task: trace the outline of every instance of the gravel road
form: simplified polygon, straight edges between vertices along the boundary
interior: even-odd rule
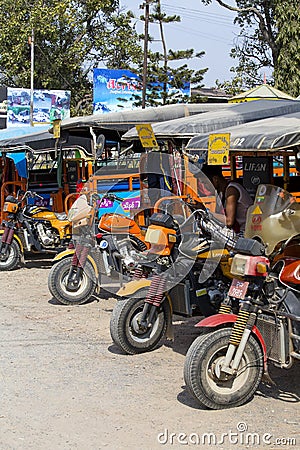
[[[288,371],[273,369],[271,373],[276,384],[273,388],[262,384],[255,397],[247,404],[235,409],[219,411],[202,410],[185,389],[183,378],[183,367],[185,354],[190,344],[197,335],[197,330],[193,327],[195,319],[175,322],[175,342],[166,342],[154,352],[133,356],[123,355],[112,343],[109,332],[110,315],[116,300],[105,294],[86,305],[70,307],[59,305],[52,299],[47,287],[47,279],[51,264],[51,259],[41,260],[36,258],[17,271],[0,274],[0,344],[1,348],[0,383],[0,450],[66,450],[129,449],[134,450],[149,449],[214,448],[223,449],[270,448],[300,448],[300,392],[299,361]]]

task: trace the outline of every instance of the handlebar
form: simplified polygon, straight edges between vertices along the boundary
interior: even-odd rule
[[[28,190],[26,191],[22,190],[18,190],[17,193],[16,198],[21,202],[25,200],[27,197],[32,198],[38,197],[38,198],[43,200],[43,197],[35,192],[33,191]],[[20,200],[19,199],[19,197],[21,197]]]
[[[205,231],[211,234],[213,238],[224,244],[227,247],[231,249],[235,247],[238,238],[233,230],[227,227],[217,219],[213,215],[209,210],[201,210],[196,210],[200,217],[199,222],[200,227]]]
[[[124,200],[124,199],[119,197],[116,195],[111,193],[111,194],[104,195],[103,198],[106,198],[112,201],[114,201],[123,202]]]
[[[96,193],[97,199],[95,200],[99,200],[100,204],[105,200],[109,200],[113,202],[116,201],[120,202],[121,204],[124,200],[124,199],[117,196],[117,195],[111,193],[107,193],[109,194],[106,194],[101,197],[97,194]]]

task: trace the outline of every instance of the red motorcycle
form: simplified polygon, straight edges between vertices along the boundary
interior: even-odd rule
[[[184,376],[187,387],[200,404],[211,409],[220,409],[238,406],[243,404],[254,395],[264,374],[268,376],[268,364],[272,363],[281,368],[290,368],[296,358],[300,360],[300,206],[289,193],[275,186],[267,185],[260,185],[257,192],[255,202],[248,213],[246,235],[256,239],[242,238],[237,241],[231,267],[231,273],[236,277],[233,281],[227,297],[221,306],[219,314],[206,318],[197,324],[202,333],[193,343],[187,352],[184,369]],[[237,307],[238,313],[232,314]]]

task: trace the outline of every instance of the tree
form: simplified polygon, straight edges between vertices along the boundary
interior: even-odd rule
[[[174,51],[170,49],[168,51],[164,31],[164,25],[169,23],[180,22],[180,16],[176,15],[168,16],[162,11],[160,0],[152,0],[153,10],[149,16],[149,22],[153,24],[158,24],[159,28],[161,44],[162,44],[162,52],[158,52],[148,51],[147,88],[147,97],[146,101],[147,105],[166,104],[191,101],[188,96],[179,95],[179,91],[184,87],[186,83],[198,84],[199,88],[204,75],[208,69],[201,69],[197,71],[190,69],[186,63],[178,67],[172,66],[172,62],[177,62],[181,60],[189,60],[193,58],[201,58],[205,53],[203,52],[195,53],[193,49],[181,50]],[[141,74],[144,68],[140,65],[132,69],[138,74]],[[136,97],[136,105],[141,104],[140,100]],[[149,36],[149,42],[153,42],[153,38]],[[145,20],[145,16],[140,16],[141,20]],[[144,34],[139,38],[144,39]]]
[[[292,0],[288,2],[276,2],[275,15],[278,32],[276,42],[279,50],[277,64],[274,71],[275,86],[283,90],[296,97],[300,95],[300,77],[299,73],[300,65],[300,5],[298,0]]]
[[[231,69],[235,74],[231,88],[242,85],[249,88],[262,82],[262,70],[270,68],[273,72],[270,82],[275,85],[278,89],[283,90],[293,96],[298,96],[300,92],[300,78],[299,74],[300,60],[300,5],[298,0],[292,0],[288,2],[281,0],[262,0],[258,1],[236,0],[236,7],[231,6],[221,0],[215,0],[222,6],[238,14],[234,21],[242,28],[235,46],[230,55],[239,60],[238,67]],[[204,4],[209,4],[212,0],[202,0]],[[230,83],[225,82],[224,87],[229,87]]]
[[[236,7],[229,5],[221,0],[216,0],[221,6],[230,10],[237,14],[233,22],[240,27],[240,33],[235,43],[235,47],[231,50],[231,56],[239,61],[237,67],[232,68],[232,72],[235,73],[235,84],[249,88],[254,86],[263,82],[264,70],[270,69],[276,69],[278,62],[278,56],[280,52],[280,44],[277,39],[277,30],[275,16],[275,10],[276,0],[260,0],[258,1],[236,0]],[[207,4],[211,3],[211,0],[202,0],[203,3]]]
[[[109,68],[129,68],[130,64],[135,63],[140,59],[142,50],[138,44],[138,37],[131,26],[132,12],[122,13],[119,8],[119,0],[80,0],[76,2],[69,0],[33,0],[27,3],[20,0],[0,0],[0,10],[2,19],[0,26],[0,70],[2,84],[12,87],[30,87],[30,55],[28,38],[34,28],[35,41],[34,84],[35,89],[55,89],[72,90],[72,110],[76,115],[80,112],[91,112],[91,98],[92,86],[90,74],[92,68],[104,64]]]

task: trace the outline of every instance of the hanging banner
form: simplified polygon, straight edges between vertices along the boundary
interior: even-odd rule
[[[243,185],[250,194],[251,195],[255,196],[257,188],[260,184],[272,184],[273,182],[272,176],[273,170],[273,162],[272,157],[255,157],[243,156]]]
[[[140,124],[135,126],[139,136],[141,142],[143,147],[146,148],[159,148],[158,144],[155,137],[151,124]]]
[[[229,157],[230,139],[230,133],[225,133],[221,134],[213,134],[209,135],[208,148],[208,156],[207,161],[208,165],[223,165],[228,164]]]
[[[60,138],[60,128],[61,120],[59,119],[55,119],[53,122],[53,135],[54,139]]]

